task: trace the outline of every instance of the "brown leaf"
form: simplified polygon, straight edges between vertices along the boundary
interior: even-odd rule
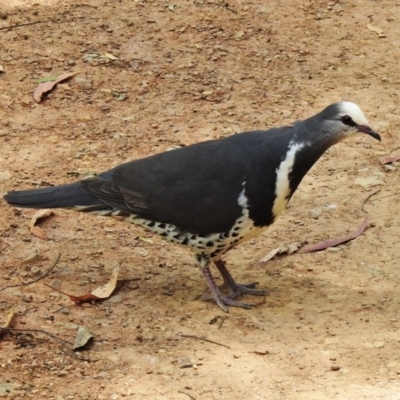
[[[267,351],[253,351],[251,352],[257,355],[261,355],[263,356],[265,355],[269,355],[270,353],[270,352],[266,350]]]
[[[70,78],[74,76],[80,72],[71,72],[73,73],[68,73],[61,75],[56,79],[54,81],[44,82],[39,83],[39,84],[34,91],[33,96],[34,100],[39,104],[44,93],[51,91],[57,84],[58,83]]]
[[[23,260],[21,261],[21,265],[33,264],[39,262],[43,261],[45,258],[45,257],[35,252],[29,255]]]
[[[115,289],[117,284],[119,271],[120,267],[119,268],[119,264],[113,271],[109,282],[106,284],[94,290],[91,294],[95,296],[100,299],[104,299],[110,297],[113,292]]]
[[[357,230],[346,235],[341,236],[336,238],[329,239],[310,246],[305,247],[297,252],[300,253],[305,253],[323,250],[330,247],[334,247],[340,244],[347,242],[356,238],[362,234],[368,226],[368,217],[366,216]]]
[[[284,245],[279,247],[272,250],[265,256],[261,259],[260,258],[259,263],[265,263],[273,258],[278,255],[286,254],[289,255],[294,253],[298,251],[306,242],[307,241],[303,241],[301,242],[294,242],[287,245]]]
[[[9,327],[13,318],[15,314],[14,310],[12,310],[7,314],[5,322],[0,328],[1,331],[1,328],[5,328]]]
[[[45,285],[50,288],[69,297],[71,301],[77,303],[94,301],[107,298],[111,296],[116,287],[118,281],[119,267],[118,265],[113,271],[109,282],[106,284],[96,289],[90,293],[87,293],[83,295],[79,296],[70,295],[64,292],[59,289],[46,284]]]
[[[385,157],[381,157],[379,160],[382,165],[384,165],[395,162],[400,160],[400,156],[383,156]]]
[[[59,289],[48,284],[44,283],[44,285],[52,289],[53,290],[65,295],[69,297],[71,301],[72,301],[76,303],[87,302],[98,300],[98,298],[90,293],[85,294],[80,296],[76,296],[68,294],[65,292]]]
[[[36,212],[31,219],[29,226],[31,233],[40,239],[44,240],[48,240],[48,238],[44,231],[39,227],[37,226],[36,225],[40,219],[46,218],[52,215],[53,211],[49,209],[43,209]]]
[[[368,23],[367,26],[368,30],[372,31],[373,32],[377,33],[379,38],[386,38],[386,35],[385,35],[383,30],[379,27]]]

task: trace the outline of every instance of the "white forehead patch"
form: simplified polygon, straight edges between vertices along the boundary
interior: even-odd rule
[[[360,108],[357,104],[350,102],[345,101],[340,103],[340,107],[341,116],[346,115],[350,116],[354,122],[358,125],[365,125],[369,126],[369,124],[361,109]]]

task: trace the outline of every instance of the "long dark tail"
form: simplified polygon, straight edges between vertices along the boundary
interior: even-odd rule
[[[58,208],[77,207],[81,206],[85,208],[85,211],[108,209],[111,208],[95,197],[83,191],[79,182],[69,184],[32,190],[14,191],[8,192],[3,198],[10,204],[16,207],[27,208]]]

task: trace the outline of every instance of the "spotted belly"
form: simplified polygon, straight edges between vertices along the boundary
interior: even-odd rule
[[[256,227],[251,219],[246,215],[240,217],[229,231],[220,233],[214,233],[201,235],[183,231],[176,226],[172,224],[157,222],[141,218],[136,215],[131,215],[124,218],[129,222],[143,227],[147,230],[154,232],[169,242],[186,246],[193,249],[197,254],[215,259],[218,259],[222,254],[231,249],[240,243],[251,239],[261,234],[266,228]]]

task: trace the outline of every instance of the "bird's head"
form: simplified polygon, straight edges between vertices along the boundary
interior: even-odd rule
[[[336,103],[329,106],[322,112],[322,116],[326,124],[328,124],[328,130],[336,134],[337,141],[341,141],[352,136],[362,134],[366,134],[380,141],[381,141],[380,135],[370,127],[366,118],[359,106],[354,103],[347,101],[341,101],[343,102]]]

